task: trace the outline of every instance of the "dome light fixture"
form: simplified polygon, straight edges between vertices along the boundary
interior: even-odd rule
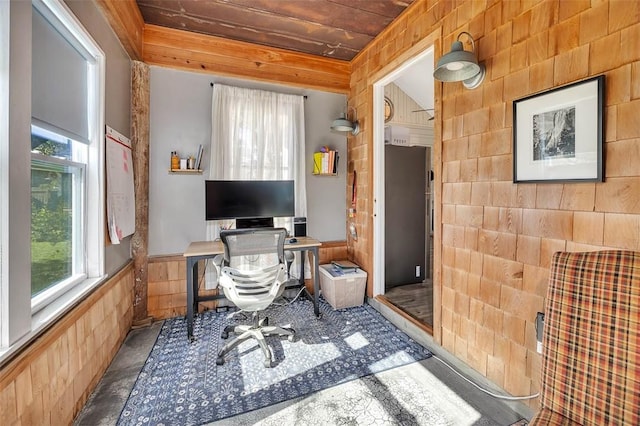
[[[463,85],[468,89],[474,89],[478,87],[484,79],[486,72],[484,64],[479,64],[476,58],[475,45],[473,38],[470,33],[465,31],[459,34],[456,41],[452,44],[451,51],[440,58],[437,64],[433,75],[435,79],[445,82],[453,82],[462,81]],[[463,45],[459,38],[464,34],[470,39],[473,51],[469,52],[464,50]]]
[[[349,132],[354,136],[358,134],[360,130],[359,125],[357,118],[357,114],[355,108],[349,106],[349,109],[353,109],[354,113],[354,120],[352,121],[348,119],[347,114],[343,113],[340,117],[334,120],[331,125],[331,130],[337,132]]]

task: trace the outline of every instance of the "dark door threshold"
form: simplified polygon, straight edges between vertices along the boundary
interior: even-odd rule
[[[420,329],[428,334],[428,335],[433,336],[433,327],[421,321],[409,313],[403,310],[397,306],[392,303],[385,295],[379,295],[375,297],[375,299],[389,308],[402,317],[407,320]]]

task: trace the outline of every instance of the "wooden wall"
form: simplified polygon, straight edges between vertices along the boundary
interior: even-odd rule
[[[56,425],[71,424],[102,376],[124,340],[131,326],[133,313],[133,266],[129,264],[67,314],[14,359],[0,370],[0,425],[20,424],[27,425]]]
[[[354,59],[349,104],[356,107],[363,131],[349,142],[349,165],[358,171],[358,213],[356,218],[360,239],[349,242],[349,255],[370,271],[373,259],[372,223],[372,83],[397,66],[416,45],[431,39],[438,59],[462,30],[474,35],[480,58],[487,66],[487,77],[479,89],[465,90],[460,83],[436,83],[435,178],[436,203],[435,258],[436,309],[441,311],[435,320],[435,338],[451,352],[511,394],[524,395],[539,391],[540,358],[536,351],[534,323],[537,311],[544,310],[550,255],[557,250],[593,250],[607,247],[640,250],[640,82],[640,1],[564,1],[463,0],[455,1],[418,0],[387,30]],[[606,105],[605,182],[573,184],[512,184],[512,101],[521,97],[600,74],[606,75]]]

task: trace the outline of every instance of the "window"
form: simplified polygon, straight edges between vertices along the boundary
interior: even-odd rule
[[[210,179],[284,180],[291,179],[295,181],[295,210],[297,216],[306,216],[306,194],[304,144],[304,98],[301,96],[215,84],[212,96],[212,125]],[[275,218],[274,224],[291,229],[292,219]],[[216,224],[208,224],[210,238],[217,236]]]
[[[32,125],[31,196],[31,295],[35,309],[62,293],[69,287],[85,279],[86,275],[84,258],[85,202],[86,184],[85,175],[88,146],[78,142],[47,131]]]
[[[96,44],[62,3],[37,1],[33,1],[32,30],[32,116],[31,139],[31,282],[32,312],[38,312],[71,288],[87,280],[101,277],[103,273],[104,225],[101,219],[104,214],[102,197],[103,155],[102,115],[104,68],[103,55]]]
[[[306,206],[304,112],[304,96],[284,94],[274,92],[229,86],[215,83],[212,96],[212,135],[211,140],[210,179],[247,180],[295,180],[295,216],[306,216]],[[211,240],[218,237],[220,226],[230,226],[230,223],[216,223],[210,220],[207,224],[207,238]],[[293,218],[274,218],[274,226],[293,230]],[[210,267],[207,273],[207,288],[216,287],[216,279]],[[294,265],[292,271],[299,270]]]
[[[9,24],[9,7],[0,1],[0,45],[2,52],[9,52],[16,66],[8,67],[8,58],[3,54],[0,63],[0,234],[0,361],[11,354],[57,319],[104,279],[105,222],[104,193],[104,142],[105,55],[100,48],[62,0],[34,0],[30,3],[11,2],[11,18],[20,21]],[[15,95],[9,103],[9,94],[18,92],[31,81],[31,100]],[[31,115],[31,123],[20,120],[9,120],[9,107],[16,117]],[[24,47],[31,47],[31,59],[24,59]],[[20,74],[31,71],[31,80]]]

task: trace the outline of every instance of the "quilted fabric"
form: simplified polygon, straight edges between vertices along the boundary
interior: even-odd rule
[[[544,408],[540,411],[539,411],[529,424],[529,426],[533,425],[560,426],[572,426],[577,424],[569,419],[557,413],[546,408]]]
[[[579,253],[560,252],[553,255],[548,292],[543,345],[541,403],[543,412],[550,410],[554,415],[539,414],[531,424],[569,424],[573,422],[584,425],[640,425],[640,252],[610,250],[606,251]]]

